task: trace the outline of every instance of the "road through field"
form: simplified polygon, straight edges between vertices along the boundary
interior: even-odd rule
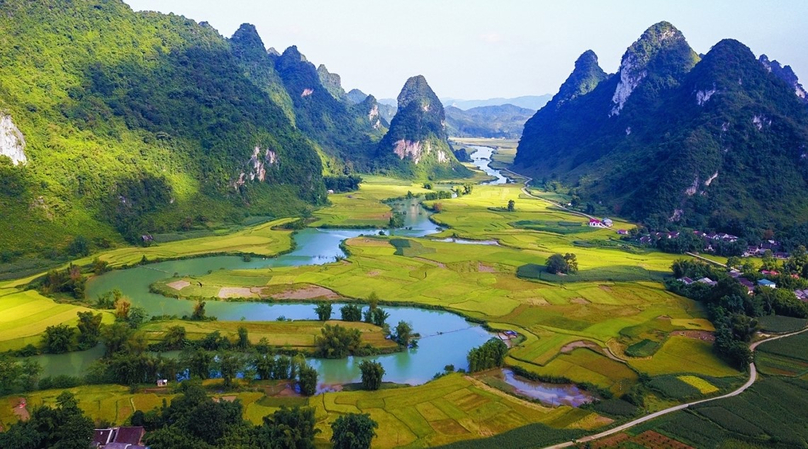
[[[603,432],[578,439],[555,445],[546,447],[545,449],[558,449],[572,447],[577,444],[591,442],[623,431],[661,416],[681,410],[685,409],[691,406],[736,396],[742,393],[752,386],[757,378],[757,373],[755,365],[753,361],[749,366],[750,377],[748,381],[741,387],[727,394],[716,397],[683,404],[665,409],[637,419]],[[784,338],[807,332],[808,328],[798,331],[781,335],[772,336],[756,342],[749,346],[752,352],[761,344],[766,342]]]

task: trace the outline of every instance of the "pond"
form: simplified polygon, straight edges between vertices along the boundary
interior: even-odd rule
[[[511,369],[503,369],[502,374],[505,382],[513,387],[515,393],[524,396],[535,399],[552,406],[565,405],[576,407],[586,403],[592,402],[594,398],[591,394],[573,384],[554,384],[532,381],[517,375]]]

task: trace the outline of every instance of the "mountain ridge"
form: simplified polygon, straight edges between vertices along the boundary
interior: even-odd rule
[[[620,72],[602,79],[591,91],[567,101],[552,101],[527,121],[516,156],[516,165],[540,180],[561,180],[586,202],[601,203],[615,213],[622,213],[658,229],[680,225],[756,234],[770,228],[781,228],[800,223],[808,209],[803,195],[808,193],[808,168],[804,149],[808,143],[808,117],[792,85],[769,71],[745,45],[733,40],[721,40],[700,60],[673,26],[664,21],[649,28],[624,54]]]

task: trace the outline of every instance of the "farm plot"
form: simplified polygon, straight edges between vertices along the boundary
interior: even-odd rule
[[[418,387],[400,388],[370,392],[365,391],[329,393],[314,398],[311,402],[317,409],[317,415],[327,417],[317,425],[322,431],[317,440],[330,438],[330,423],[342,413],[355,412],[369,413],[384,429],[374,441],[374,446],[383,447],[414,446],[433,446],[499,434],[533,423],[539,423],[556,428],[571,428],[598,415],[593,412],[564,406],[555,408],[524,402],[467,377],[455,373]]]
[[[159,321],[146,323],[140,330],[144,335],[148,342],[155,343],[161,341],[170,327],[179,326],[184,327],[188,340],[200,340],[210,333],[218,331],[224,336],[232,340],[237,337],[239,328],[244,327],[248,332],[249,340],[253,343],[257,343],[265,337],[271,346],[282,347],[288,346],[295,349],[310,350],[314,347],[315,337],[320,336],[324,324],[334,325],[338,324],[342,326],[360,330],[363,343],[368,344],[378,349],[395,349],[398,345],[391,340],[386,339],[380,327],[362,322],[352,322],[332,321],[252,322],[205,321],[201,322],[172,320],[173,321]]]
[[[41,341],[41,335],[47,327],[62,324],[74,325],[78,322],[77,313],[92,310],[87,308],[68,304],[59,304],[33,290],[19,292],[15,290],[5,290],[6,294],[0,297],[0,352],[19,349],[29,344],[37,346]],[[100,312],[104,315],[103,322],[110,323],[114,320],[111,314],[107,312]]]

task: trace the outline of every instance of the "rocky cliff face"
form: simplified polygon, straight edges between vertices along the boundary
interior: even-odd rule
[[[19,164],[23,165],[27,163],[27,158],[25,154],[25,140],[23,135],[13,122],[12,118],[8,115],[0,114],[0,156],[5,156],[11,159],[12,163],[16,165]]]
[[[759,58],[759,60],[767,70],[785,82],[794,90],[795,94],[803,103],[808,105],[808,93],[799,81],[797,76],[789,65],[782,66],[777,60],[770,61],[766,54],[762,54]]]

